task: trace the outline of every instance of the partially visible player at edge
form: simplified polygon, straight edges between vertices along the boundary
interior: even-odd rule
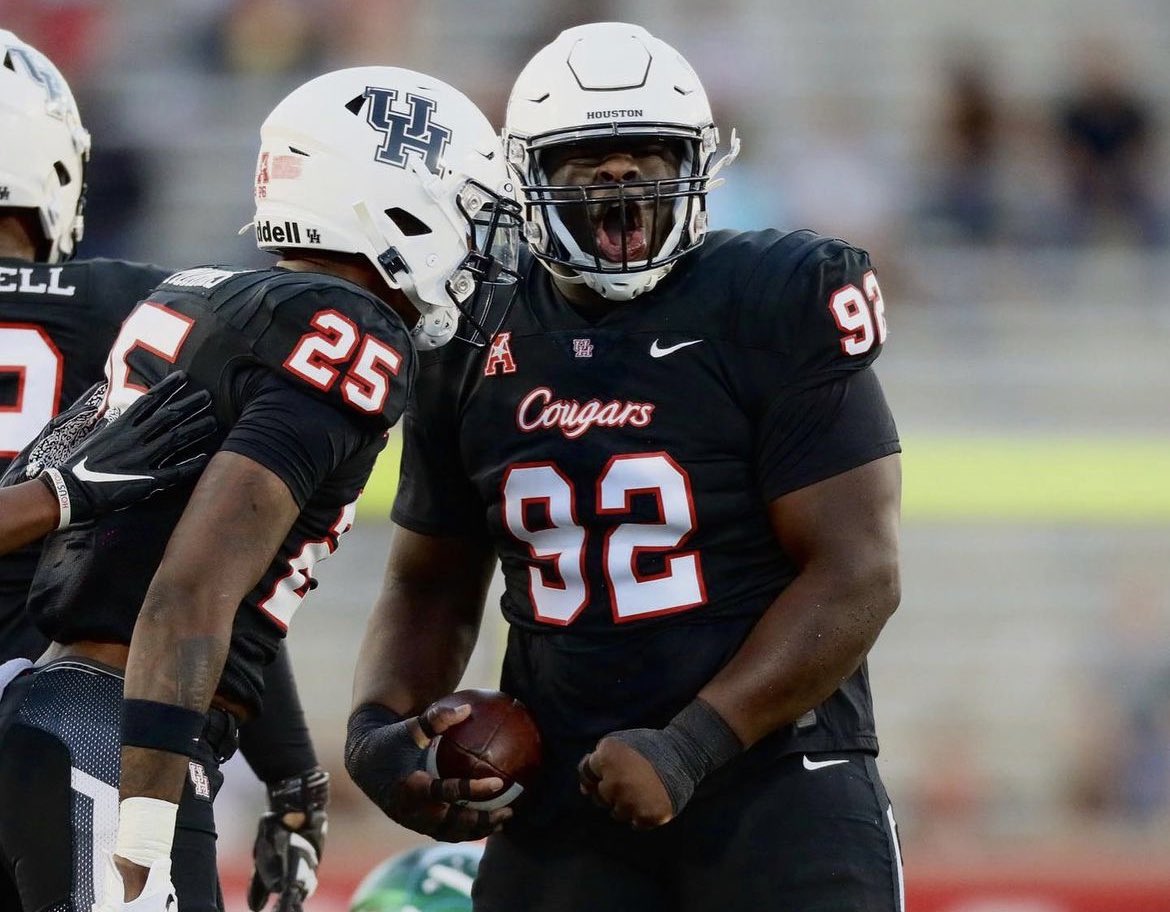
[[[523,187],[526,239],[541,268],[527,269],[505,323],[486,352],[444,351],[420,358],[420,376],[404,424],[404,454],[388,568],[360,654],[347,750],[350,774],[398,822],[434,834],[444,806],[416,798],[399,785],[418,759],[409,733],[434,699],[455,688],[474,644],[493,562],[499,557],[507,584],[501,605],[510,625],[501,688],[527,703],[541,727],[545,756],[543,779],[500,832],[490,836],[473,892],[476,912],[705,911],[713,909],[894,910],[902,908],[901,867],[891,808],[874,761],[878,749],[865,658],[900,597],[898,554],[901,446],[873,367],[887,334],[876,270],[863,249],[808,231],[707,231],[706,191],[738,146],[723,158],[703,85],[679,52],[635,25],[600,23],[568,29],[531,59],[512,88],[504,133],[507,158]]]
[[[125,316],[173,270],[110,259],[73,260],[82,233],[86,175],[91,143],[66,80],[46,57],[11,32],[0,32],[0,151],[0,473],[58,410],[104,376],[105,359]],[[267,785],[271,809],[260,821],[256,846],[257,872],[252,898],[262,900],[261,885],[279,892],[295,888],[291,878],[273,874],[276,848],[291,862],[281,872],[303,870],[295,863],[303,857],[311,870],[321,849],[329,777],[319,768],[285,649],[265,671],[265,711],[240,731],[241,749],[252,768]],[[50,639],[30,621],[24,606],[40,552],[39,546],[19,549],[0,562],[0,661],[39,658]],[[21,512],[5,509],[6,526],[22,516],[20,536],[32,542],[57,525],[48,514],[59,514],[55,497],[34,516],[23,502]],[[43,497],[37,486],[22,488],[26,499]],[[114,495],[108,482],[94,490],[103,497]],[[72,522],[84,521],[82,504]],[[289,828],[298,830],[299,838],[290,842]],[[17,495],[10,489],[2,494],[6,501]],[[131,447],[122,458],[136,458]],[[198,469],[190,463],[181,472]]]
[[[127,318],[107,362],[111,405],[122,405],[173,363],[211,392],[219,428],[216,452],[195,489],[177,489],[75,534],[67,530],[50,538],[30,596],[29,611],[56,640],[40,673],[14,682],[1,707],[21,714],[48,703],[55,718],[80,709],[65,677],[76,666],[124,666],[126,681],[90,672],[86,708],[95,716],[86,735],[96,779],[113,785],[120,752],[120,804],[113,853],[95,909],[165,910],[176,900],[183,912],[217,908],[213,823],[208,799],[223,747],[205,735],[210,719],[229,729],[256,712],[262,697],[261,671],[277,652],[288,623],[310,585],[313,565],[334,550],[352,521],[354,502],[409,394],[415,373],[415,348],[443,344],[456,333],[461,311],[473,315],[495,284],[514,282],[514,265],[496,260],[494,250],[514,255],[519,216],[495,135],[483,115],[464,96],[438,80],[397,68],[369,67],[326,74],[298,88],[274,109],[262,127],[255,187],[257,244],[282,256],[275,267],[253,271],[210,265],[171,275]]]

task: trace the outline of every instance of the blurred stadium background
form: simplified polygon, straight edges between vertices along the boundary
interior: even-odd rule
[[[870,248],[879,264],[892,332],[880,369],[905,445],[904,600],[871,657],[885,775],[901,821],[910,908],[922,912],[1137,912],[1170,909],[1170,307],[1167,237],[1170,163],[1170,4],[1161,0],[984,0],[979,5],[905,0],[595,0],[591,3],[474,0],[0,0],[0,23],[46,51],[70,77],[95,142],[85,255],[119,256],[173,265],[263,261],[237,229],[249,220],[256,130],[271,105],[307,76],[342,66],[385,62],[432,72],[469,92],[499,124],[512,79],[530,54],[568,24],[608,18],[639,22],[683,51],[702,75],[722,127],[738,126],[745,151],[711,201],[715,225],[812,227]],[[380,579],[396,465],[392,446],[364,500],[359,521],[297,617],[290,643],[315,737],[336,785],[321,891],[309,908],[336,912],[369,867],[419,839],[388,822],[349,784],[340,762],[353,656]],[[237,759],[219,803],[222,865],[230,910],[241,909],[261,788]],[[504,638],[492,608],[467,682],[493,684]]]

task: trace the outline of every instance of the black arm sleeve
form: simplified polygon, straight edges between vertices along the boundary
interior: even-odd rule
[[[304,393],[265,368],[255,368],[239,386],[240,414],[220,448],[246,456],[276,474],[288,487],[298,506],[302,508],[322,482],[358,451],[383,434],[385,429],[342,410],[337,406]]]
[[[304,716],[288,653],[288,644],[284,643],[264,672],[264,699],[261,713],[240,727],[240,750],[248,764],[260,779],[270,785],[301,774],[319,764]]]

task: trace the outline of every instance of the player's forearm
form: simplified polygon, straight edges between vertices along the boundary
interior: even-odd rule
[[[125,699],[172,705],[202,715],[208,711],[226,660],[236,602],[207,597],[180,587],[174,589],[156,579],[147,595],[133,634],[126,672]],[[123,750],[121,781],[122,797],[143,796],[178,802],[182,788],[188,758],[171,752],[126,746]]]
[[[454,690],[465,671],[478,635],[484,603],[495,562],[494,552],[486,541],[431,537],[395,527],[383,588],[370,619],[359,654],[354,681],[354,706],[374,701],[405,715],[420,712],[436,699]]]
[[[771,605],[727,665],[698,694],[714,707],[747,747],[783,725],[794,722],[833,693],[858,668],[901,598],[897,559],[877,558],[863,566],[806,568]]]
[[[57,500],[44,483],[36,479],[0,489],[0,555],[42,538],[56,528],[59,521],[59,509]]]
[[[436,699],[455,690],[467,666],[478,635],[481,611],[470,603],[460,604],[437,593],[422,594],[393,584],[383,592],[374,610],[361,647],[354,680],[354,707],[369,702],[381,703],[404,715],[415,715]]]

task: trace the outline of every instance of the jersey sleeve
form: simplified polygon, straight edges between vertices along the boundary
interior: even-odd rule
[[[428,535],[462,537],[478,537],[486,533],[485,507],[479,494],[464,469],[460,453],[456,412],[451,391],[446,389],[439,362],[421,370],[415,397],[406,412],[403,422],[403,447],[398,488],[391,515],[394,522],[413,531]]]
[[[772,411],[764,416],[757,436],[756,461],[759,486],[764,499],[768,501],[901,450],[896,426],[876,374],[870,368],[840,375],[823,383],[778,400]]]
[[[290,280],[268,289],[261,304],[247,319],[264,323],[253,348],[258,359],[310,394],[359,416],[378,418],[386,428],[396,424],[405,409],[416,372],[415,352],[406,327],[394,313],[357,288],[337,282],[322,282],[317,274],[305,274],[305,281]]]
[[[887,335],[884,304],[876,272],[866,252],[839,240],[811,236],[799,249],[786,251],[780,262],[764,262],[749,289],[749,325],[756,328],[739,367],[740,393],[756,424],[756,459],[758,483],[765,498],[769,500],[901,450],[896,426],[872,365],[881,352]]]
[[[341,466],[386,432],[379,424],[367,418],[363,419],[301,390],[265,368],[256,367],[245,372],[238,382],[239,416],[219,449],[246,456],[276,474],[290,490],[298,507],[303,508],[318,487]]]

